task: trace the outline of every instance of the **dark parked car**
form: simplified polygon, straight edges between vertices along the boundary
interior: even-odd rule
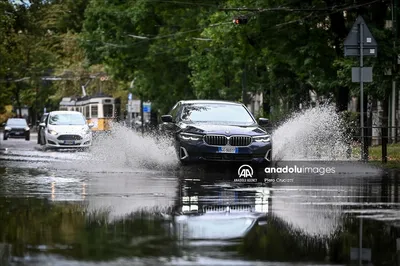
[[[44,138],[44,130],[45,128],[42,123],[47,124],[47,121],[48,113],[44,113],[41,118],[39,122],[38,120],[38,133],[37,144],[40,144],[45,142],[43,138]]]
[[[271,135],[259,126],[268,125],[268,119],[260,118],[258,123],[252,114],[243,104],[239,103],[223,101],[199,100],[192,100],[190,101],[180,101],[174,106],[168,115],[161,116],[163,123],[159,126],[162,131],[173,137],[173,140],[178,157],[182,164],[187,164],[193,162],[206,162],[215,161],[261,163],[267,164],[271,161],[272,151]]]
[[[3,140],[7,140],[9,138],[25,138],[25,140],[29,141],[30,139],[30,125],[28,125],[26,120],[22,118],[9,118],[5,124],[3,136]]]

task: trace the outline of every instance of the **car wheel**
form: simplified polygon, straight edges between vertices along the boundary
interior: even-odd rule
[[[28,141],[30,140],[30,133],[29,133],[25,136],[25,140]]]
[[[6,134],[4,132],[3,136],[3,140],[7,140],[8,138]]]

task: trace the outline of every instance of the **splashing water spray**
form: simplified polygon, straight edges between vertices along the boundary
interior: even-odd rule
[[[273,157],[273,161],[288,160],[350,160],[349,156],[351,152],[350,145],[351,136],[346,131],[346,127],[342,118],[336,111],[334,106],[327,104],[321,106],[301,111],[293,114],[280,126],[272,133]]]
[[[301,111],[293,114],[279,127],[272,133],[273,155],[273,161],[290,160],[349,160],[350,134],[346,133],[346,128],[343,120],[335,110],[334,106],[326,104],[325,105]],[[97,170],[102,167],[107,170],[118,168],[166,170],[175,168],[178,164],[178,160],[173,146],[171,140],[158,136],[143,136],[139,133],[117,123],[113,123],[112,128],[112,133],[104,136],[99,136],[90,150],[89,154],[82,158],[85,165],[89,162],[93,162]]]
[[[103,135],[99,135],[94,142],[94,144],[90,149],[88,156],[84,160],[84,164],[91,163],[96,166],[97,171],[102,168],[107,171],[119,169],[141,169],[164,170],[173,169],[178,163],[177,157],[173,146],[171,140],[160,136],[142,136],[142,134],[120,124],[116,123],[112,123],[112,129],[110,134]]]

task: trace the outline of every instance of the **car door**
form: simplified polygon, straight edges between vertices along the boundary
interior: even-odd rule
[[[38,119],[38,134],[37,143],[39,144],[41,143],[41,139],[43,135],[42,130],[43,126],[42,128],[41,123],[43,123],[45,118],[45,115],[42,115],[40,119],[39,121]]]
[[[39,143],[45,144],[45,131],[47,126],[48,120],[48,114],[46,114],[42,116],[41,123],[44,123],[45,125],[46,126],[41,126],[40,129],[40,136],[41,142]]]

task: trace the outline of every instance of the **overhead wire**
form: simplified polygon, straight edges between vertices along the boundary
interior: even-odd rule
[[[331,8],[312,8],[306,9],[281,7],[262,9],[257,9],[257,11],[251,13],[254,15],[265,12],[272,11],[287,11],[291,12],[310,11],[325,11],[329,13],[319,14],[311,13],[306,17],[273,25],[271,28],[278,27],[291,24],[300,22],[306,19],[311,17],[315,18],[339,12],[357,8],[364,6],[373,4],[379,2],[387,2],[384,0],[373,0],[367,3],[353,4],[345,4],[337,6],[337,5]],[[123,44],[125,45],[118,44],[106,43],[106,45],[123,48],[130,48],[140,44],[145,43],[149,41],[168,38],[172,38],[189,33],[200,31],[210,27],[215,27],[223,25],[231,24],[233,22],[223,22],[219,23],[216,23],[194,29],[174,33],[160,36],[150,37],[141,36],[130,34],[125,35],[130,37],[134,36],[144,38],[140,41],[136,42],[133,44]],[[254,10],[254,8],[228,8],[232,11],[245,11]],[[160,0],[148,0],[154,2],[174,2],[187,3],[187,2]]]
[[[330,8],[290,8],[283,6],[272,8],[218,8],[219,11],[252,11],[251,13],[254,15],[266,12],[278,11],[299,12],[312,12],[306,17],[273,25],[269,28],[265,28],[262,30],[267,30],[273,28],[301,22],[305,19],[312,18],[317,18],[323,16],[327,16],[334,13],[339,12],[345,11],[369,5],[379,2],[386,2],[389,0],[373,0],[367,3],[353,4],[347,4],[337,5]],[[118,44],[96,40],[83,39],[78,36],[74,37],[67,37],[70,38],[77,38],[89,42],[103,43],[105,45],[118,48],[131,48],[141,44],[146,43],[150,41],[168,38],[172,38],[189,33],[200,31],[210,27],[217,27],[223,25],[232,24],[232,22],[219,22],[221,23],[216,23],[194,29],[159,36],[151,37],[144,37],[147,38],[132,44]],[[164,0],[148,0],[148,2],[156,2],[188,4],[192,4],[198,6],[217,6],[215,5],[198,2],[199,3],[193,3],[180,1]],[[322,14],[318,13],[312,13],[316,11],[326,11]],[[163,54],[169,52],[155,53],[154,55]],[[147,59],[139,59],[139,61],[144,61]],[[126,36],[131,37],[128,33]],[[259,36],[260,39],[263,36]]]

